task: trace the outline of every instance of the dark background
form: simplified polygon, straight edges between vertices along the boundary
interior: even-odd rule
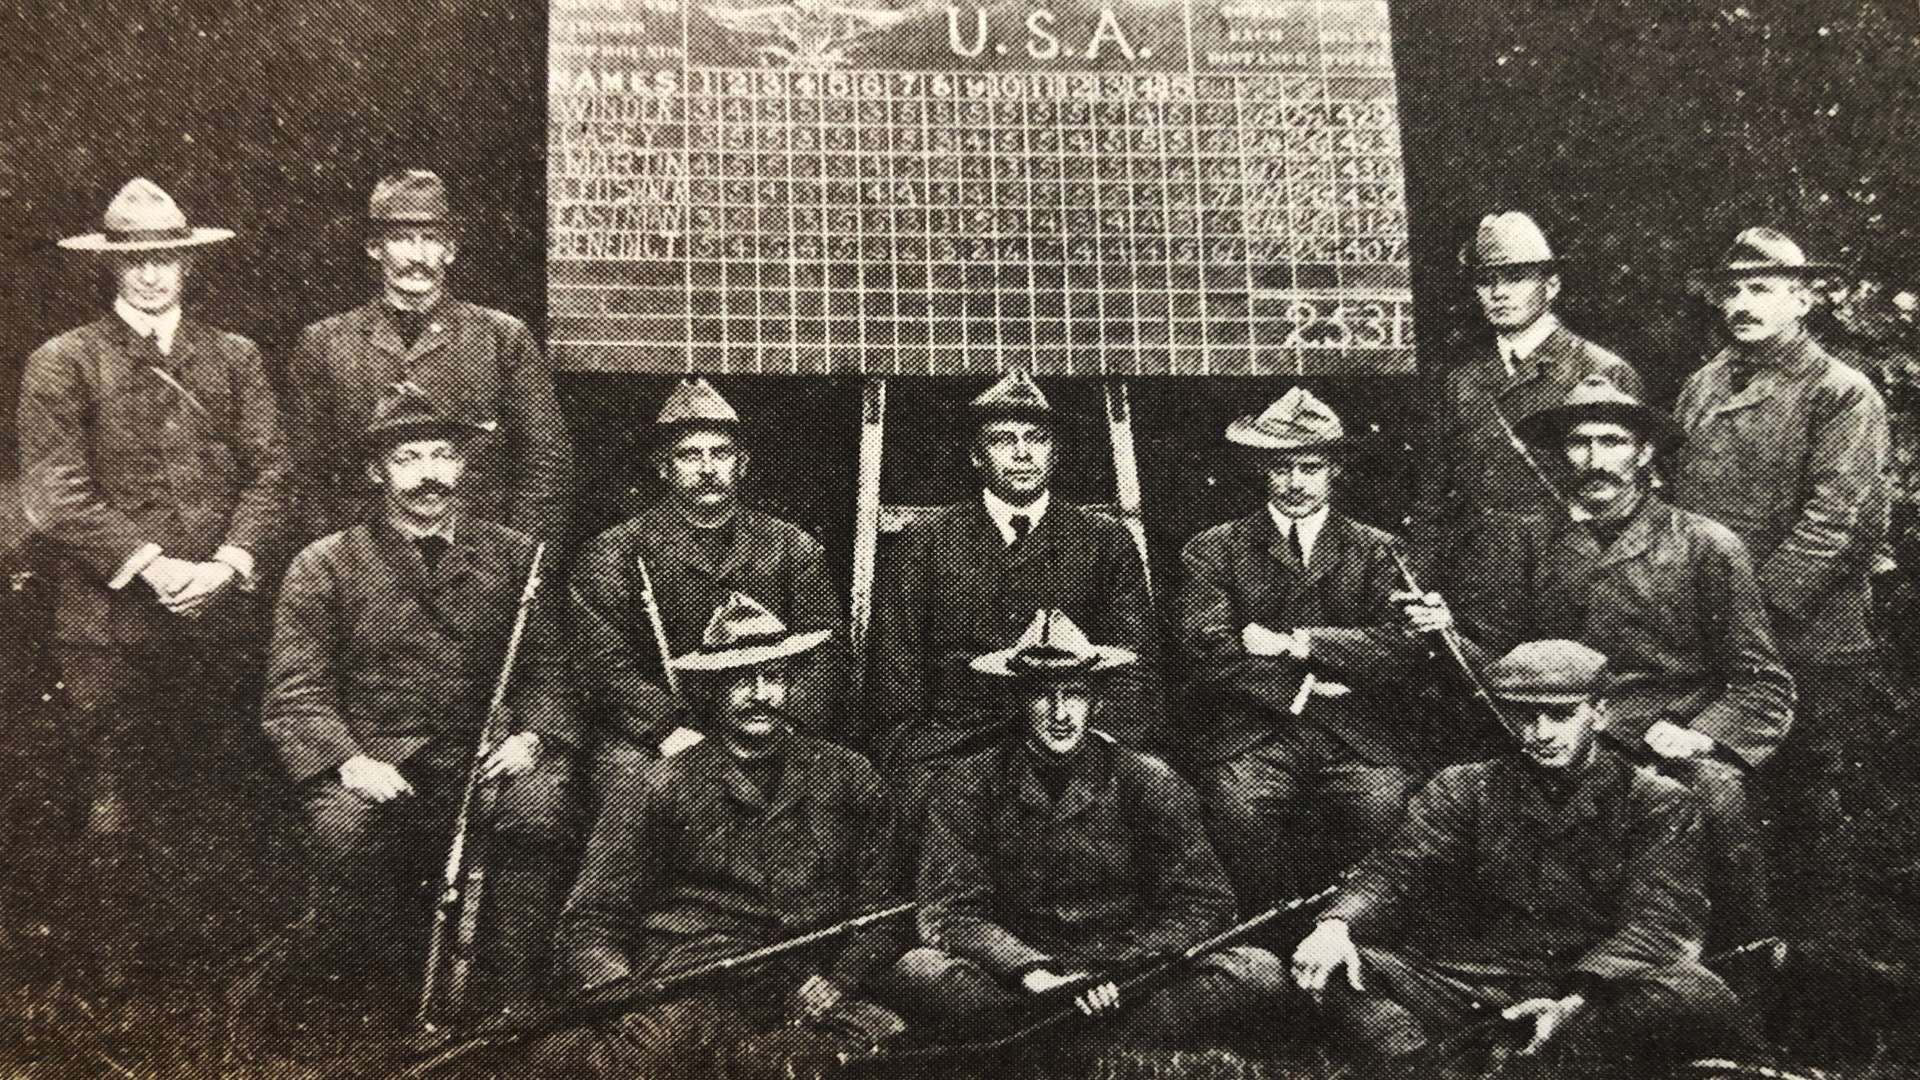
[[[1797,234],[1817,256],[1847,260],[1869,286],[1826,327],[1904,403],[1914,318],[1891,301],[1920,278],[1920,179],[1912,165],[1920,121],[1920,7],[1911,0],[1508,0],[1394,0],[1393,11],[1409,180],[1422,367],[1435,372],[1475,322],[1454,252],[1479,215],[1502,207],[1531,209],[1570,260],[1562,309],[1571,324],[1636,361],[1664,401],[1711,343],[1711,323],[1677,284],[1683,267],[1711,259],[1739,227],[1769,221]],[[25,1],[0,18],[0,78],[12,104],[0,120],[0,478],[12,474],[12,401],[24,355],[43,339],[101,313],[107,294],[91,262],[53,248],[57,237],[94,228],[106,200],[130,175],[145,174],[175,194],[195,223],[234,226],[242,236],[204,258],[188,302],[193,313],[261,340],[274,364],[301,324],[364,300],[374,283],[360,244],[364,196],[377,176],[402,166],[440,169],[469,219],[454,281],[465,295],[541,322],[545,7],[536,0],[66,2]],[[721,382],[749,417],[760,495],[823,535],[841,568],[847,562],[859,386],[852,380]],[[1286,380],[1140,382],[1133,387],[1148,505],[1160,561],[1196,528],[1245,509],[1249,491],[1216,454],[1224,422],[1280,394]],[[652,495],[643,439],[666,380],[562,375],[561,389],[583,456],[582,531],[609,523]],[[953,432],[971,383],[895,383],[886,497],[930,502],[957,494],[965,480]],[[1415,379],[1381,378],[1314,382],[1354,425],[1378,424],[1397,440],[1412,423]],[[1062,486],[1074,497],[1107,497],[1096,388],[1048,385],[1076,415],[1080,447]],[[1391,523],[1405,462],[1386,454],[1357,467],[1350,497],[1363,516]],[[11,486],[0,492],[0,548],[12,549],[20,528]]]

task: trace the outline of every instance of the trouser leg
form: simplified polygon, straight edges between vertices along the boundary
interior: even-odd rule
[[[1707,944],[1710,952],[1743,944],[1775,932],[1766,846],[1749,801],[1745,774],[1739,767],[1722,761],[1695,760],[1652,762],[1659,772],[1685,784],[1700,798],[1703,813],[1706,886],[1712,912]]]
[[[889,1001],[916,1017],[962,1029],[983,1030],[1016,1015],[1029,1001],[1004,988],[990,973],[974,962],[929,946],[910,949],[897,961],[886,983]]]
[[[495,996],[512,999],[537,993],[546,984],[554,928],[577,864],[581,803],[573,761],[565,754],[549,750],[532,772],[509,782],[500,794],[489,877],[495,882],[483,925]]]
[[[1337,1040],[1371,1068],[1378,1069],[1450,1035],[1539,989],[1537,977],[1521,973],[1453,971],[1414,953],[1362,947],[1362,990],[1353,990],[1344,971],[1329,982],[1325,1002]]]
[[[1188,975],[1153,993],[1148,999],[1132,1006],[1122,1021],[1122,1038],[1140,1045],[1175,1046],[1192,1042],[1195,1036],[1218,1026],[1242,1020],[1277,1002],[1286,992],[1286,968],[1274,953],[1262,948],[1242,946],[1223,950],[1200,961]]]
[[[1213,767],[1202,779],[1208,829],[1244,911],[1258,911],[1295,895],[1307,876],[1300,864],[1304,839],[1297,819],[1306,784],[1278,747],[1263,747]]]
[[[1375,765],[1349,759],[1323,768],[1314,801],[1320,823],[1320,846],[1323,856],[1316,880],[1325,882],[1389,840],[1399,828],[1418,777],[1410,770],[1399,766]]]
[[[1752,1015],[1723,980],[1700,964],[1687,962],[1614,982],[1607,997],[1579,1017],[1549,1043],[1537,1061],[1528,1062],[1522,1076],[1545,1078],[1635,1078],[1653,1076],[1676,1064],[1703,1057],[1719,1057],[1764,1064],[1770,1056]]]

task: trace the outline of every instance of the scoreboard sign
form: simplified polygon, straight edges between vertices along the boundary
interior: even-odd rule
[[[560,368],[627,372],[949,374],[993,372],[1018,363],[1040,373],[1124,376],[1389,373],[1413,370],[1407,219],[1386,3],[1381,0],[1027,0],[982,6],[958,0],[891,6],[884,0],[551,0],[548,266],[551,349]]]

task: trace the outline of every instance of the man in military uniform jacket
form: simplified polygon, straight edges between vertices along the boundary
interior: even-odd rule
[[[697,696],[712,708],[698,741],[646,769],[619,773],[605,792],[557,938],[559,974],[567,988],[590,988],[621,977],[651,978],[764,946],[889,905],[897,882],[891,796],[878,774],[857,751],[799,732],[786,710],[795,662],[830,639],[832,630],[794,631],[759,601],[735,592],[716,608],[695,647],[672,661],[685,679],[708,684]],[[877,923],[828,949],[762,965],[728,981],[693,987],[671,1002],[635,1010],[604,1029],[555,1038],[534,1052],[536,1072],[557,1075],[707,1077],[778,1062],[790,1052],[859,1049],[898,1031],[899,1018],[859,995],[901,948],[898,927]],[[783,1027],[800,1030],[783,1043]]]
[[[1717,266],[1695,271],[1695,281],[1721,314],[1729,344],[1688,379],[1673,409],[1686,438],[1677,457],[1672,497],[1681,506],[1721,522],[1745,541],[1780,649],[1799,691],[1794,729],[1773,772],[1787,844],[1783,862],[1797,878],[1785,894],[1800,901],[1802,924],[1848,922],[1828,897],[1860,895],[1855,878],[1873,867],[1852,864],[1852,821],[1885,813],[1876,770],[1850,764],[1891,753],[1914,753],[1905,726],[1890,712],[1870,621],[1874,559],[1889,526],[1888,427],[1885,403],[1867,376],[1827,354],[1805,328],[1818,281],[1838,268],[1810,261],[1793,239],[1764,226],[1740,233]]]
[[[678,727],[694,727],[706,704],[680,702],[671,695],[646,603],[650,580],[668,652],[676,655],[696,648],[711,613],[735,590],[762,599],[788,625],[800,632],[830,631],[830,639],[795,664],[793,695],[786,709],[804,732],[846,740],[840,698],[844,673],[844,619],[827,574],[821,545],[796,525],[741,503],[740,486],[749,473],[750,455],[739,443],[740,419],[733,407],[703,378],[682,381],[668,397],[656,422],[658,446],[653,459],[668,493],[655,506],[599,535],[583,549],[572,576],[576,666],[603,725],[594,734],[595,776],[644,766]]]
[[[1107,732],[1131,746],[1158,740],[1161,712],[1153,665],[1155,624],[1140,552],[1121,523],[1056,498],[1051,483],[1059,452],[1053,407],[1030,377],[1018,368],[971,403],[976,424],[972,458],[984,485],[979,495],[941,509],[908,527],[883,571],[874,636],[875,706],[881,735],[874,758],[903,791],[903,813],[909,829],[916,824],[926,781],[948,764],[996,744],[1005,730],[999,687],[970,669],[970,659],[1005,642],[1040,608],[1058,608],[1102,639],[1136,651],[1143,661],[1118,677],[1102,722]]]
[[[445,413],[483,430],[472,442],[463,497],[471,513],[554,543],[564,539],[572,481],[572,447],[548,365],[527,325],[512,315],[449,295],[447,277],[459,249],[445,184],[435,173],[411,169],[382,178],[370,195],[367,253],[382,275],[382,295],[360,307],[322,319],[301,332],[288,362],[286,380],[303,542],[362,521],[379,502],[352,450],[387,386],[404,381],[417,386]]]
[[[1512,424],[1522,417],[1559,404],[1576,383],[1599,374],[1633,395],[1642,393],[1641,378],[1628,362],[1566,328],[1551,309],[1561,290],[1560,262],[1537,225],[1526,213],[1510,212],[1486,216],[1459,254],[1495,340],[1469,349],[1459,364],[1447,371],[1429,409],[1414,506],[1409,516],[1410,537],[1422,583],[1462,598],[1480,580],[1477,571],[1499,557],[1499,540],[1489,515],[1538,512],[1555,506],[1553,495],[1526,456],[1535,450],[1516,449]]]
[[[1353,445],[1331,407],[1296,387],[1259,414],[1234,421],[1226,436],[1265,478],[1265,497],[1254,514],[1207,529],[1187,542],[1176,603],[1177,633],[1189,676],[1187,703],[1173,740],[1205,796],[1210,827],[1244,905],[1255,909],[1313,888],[1393,832],[1407,796],[1433,761],[1432,727],[1407,694],[1418,685],[1427,647],[1405,627],[1394,597],[1402,588],[1390,536],[1338,513],[1329,503],[1339,452]]]
[[[1564,465],[1576,520],[1565,510],[1528,518],[1502,561],[1486,569],[1493,603],[1462,616],[1472,642],[1496,653],[1529,639],[1572,638],[1608,654],[1610,719],[1603,740],[1627,757],[1687,783],[1702,798],[1708,830],[1706,849],[1714,938],[1734,945],[1771,932],[1764,846],[1748,803],[1745,777],[1771,759],[1789,735],[1794,699],[1792,679],[1780,661],[1746,546],[1724,525],[1670,505],[1650,488],[1650,466],[1655,449],[1676,443],[1679,431],[1666,414],[1646,406],[1600,376],[1576,386],[1564,405],[1521,419],[1520,429],[1544,448],[1558,445],[1555,463]],[[1424,604],[1407,609],[1417,628],[1440,628],[1445,617]]]
[[[277,607],[261,720],[307,817],[316,919],[308,956],[294,966],[309,978],[323,1019],[335,1005],[351,1012],[417,998],[408,980],[419,974],[431,905],[419,885],[439,881],[454,818],[527,581],[535,571],[536,542],[525,534],[456,509],[466,441],[481,435],[471,425],[439,415],[430,402],[403,386],[383,400],[359,445],[385,497],[386,514],[315,541],[296,556],[288,570]],[[482,773],[501,788],[495,830],[482,970],[493,972],[494,1000],[520,998],[537,990],[558,905],[570,875],[576,797],[572,760],[579,740],[550,590],[542,589],[532,602],[505,703],[512,715],[512,735],[487,751]]]
[[[1603,694],[1606,658],[1575,641],[1526,642],[1486,668],[1486,680],[1510,715],[1521,752],[1444,770],[1413,800],[1406,822],[1389,844],[1367,858],[1326,908],[1293,955],[1294,980],[1330,1008],[1341,1043],[1365,1061],[1393,1063],[1494,1009],[1532,1029],[1518,1061],[1527,1076],[1658,1076],[1660,1055],[1765,1057],[1758,1034],[1732,990],[1699,962],[1707,903],[1700,872],[1700,807],[1685,786],[1629,764],[1593,738],[1607,716]]]
[[[254,343],[181,314],[194,253],[233,236],[229,230],[190,226],[171,196],[146,179],[133,179],[111,200],[102,231],[64,239],[61,246],[107,259],[116,293],[109,315],[52,339],[27,358],[18,403],[21,509],[53,556],[53,658],[76,711],[58,732],[15,731],[12,742],[42,749],[6,817],[14,850],[72,842],[67,821],[81,819],[87,843],[72,861],[104,868],[99,881],[77,882],[83,938],[105,952],[118,952],[140,906],[154,904],[130,872],[114,871],[110,851],[135,827],[166,828],[155,815],[182,797],[208,809],[249,795],[246,781],[269,767],[263,746],[238,711],[255,692],[261,565],[284,527],[286,457],[273,396]],[[192,887],[178,867],[162,889]],[[8,877],[27,872],[7,859]],[[109,967],[129,957],[102,956]]]
[[[1104,687],[1135,658],[1128,649],[1092,643],[1063,611],[1039,610],[1015,643],[975,658],[975,671],[1006,683],[1023,722],[996,747],[954,766],[936,782],[918,883],[922,947],[906,953],[895,969],[902,1000],[922,1013],[971,1027],[1018,1022],[1020,1012],[1051,1008],[1044,995],[1069,993],[1083,1012],[1097,1017],[1120,1013],[1120,1037],[1150,1043],[1185,1043],[1205,1024],[1245,1018],[1285,985],[1278,959],[1265,949],[1241,944],[1200,960],[1186,977],[1134,1001],[1121,1001],[1119,983],[1138,967],[1172,955],[1232,925],[1235,897],[1201,824],[1195,791],[1165,763],[1089,729],[1104,706]]]

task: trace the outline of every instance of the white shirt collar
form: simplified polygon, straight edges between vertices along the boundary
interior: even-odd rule
[[[1539,348],[1560,326],[1557,318],[1550,310],[1528,327],[1510,334],[1498,335],[1496,340],[1499,353],[1510,375],[1516,374],[1516,364],[1531,357]]]
[[[1291,530],[1297,528],[1302,552],[1310,563],[1318,538],[1330,517],[1330,505],[1324,505],[1312,514],[1298,519],[1287,516],[1269,502],[1267,510],[1277,530],[1284,536]]]
[[[1012,519],[1017,515],[1025,515],[1029,520],[1029,531],[1037,527],[1048,511],[1051,495],[1050,490],[1043,491],[1035,501],[1024,506],[1016,506],[998,497],[990,490],[982,489],[982,497],[985,509],[1007,544],[1012,544],[1016,537]]]
[[[122,297],[116,297],[113,306],[115,314],[140,337],[153,337],[160,352],[164,355],[171,354],[174,339],[182,318],[182,310],[178,304],[159,314],[148,313],[134,307]]]

